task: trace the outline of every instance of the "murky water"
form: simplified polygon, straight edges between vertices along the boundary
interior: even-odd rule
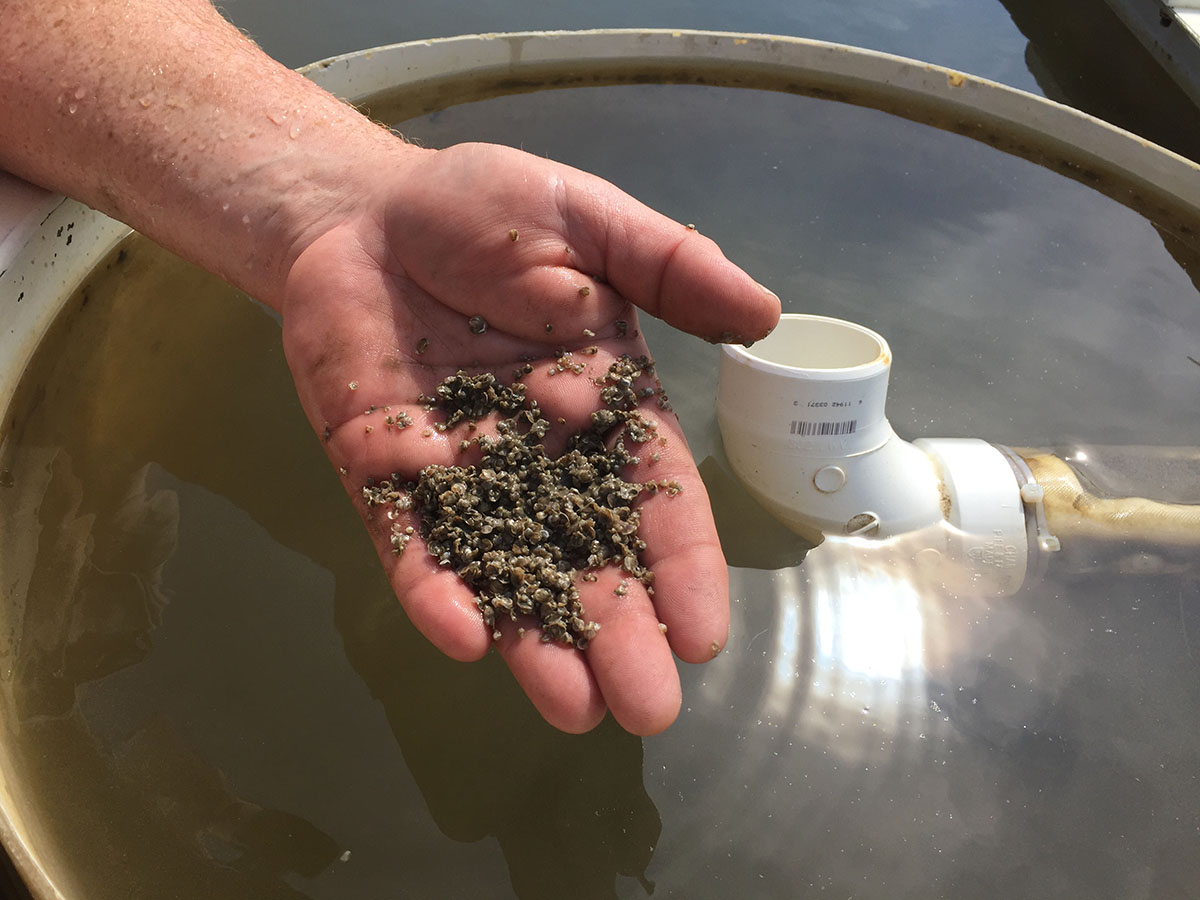
[[[811,552],[745,501],[724,468],[713,412],[717,350],[645,320],[663,377],[712,490],[733,574],[734,630],[728,651],[708,666],[684,668],[684,714],[665,735],[641,742],[607,722],[592,734],[569,738],[542,724],[496,658],[465,666],[440,658],[407,623],[296,402],[270,313],[136,238],[75,299],[32,365],[0,455],[3,587],[20,612],[3,674],[4,717],[26,791],[42,804],[52,836],[90,898],[636,897],[1171,896],[1200,886],[1200,749],[1200,598],[1194,571],[1172,559],[1121,575],[1123,549],[1078,548],[1014,598],[994,600],[923,581],[900,546],[862,555],[830,542]],[[766,92],[646,86],[565,91],[472,103],[400,126],[430,147],[470,138],[510,143],[600,173],[666,213],[695,224],[785,299],[785,309],[849,317],[885,334],[896,355],[889,415],[902,436],[975,436],[1012,444],[1200,445],[1200,311],[1194,253],[1136,213],[1076,182],[968,140],[867,109]]]

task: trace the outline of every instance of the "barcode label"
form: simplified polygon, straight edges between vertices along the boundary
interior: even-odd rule
[[[836,422],[813,422],[792,420],[791,425],[791,434],[804,437],[819,436],[841,436],[855,434],[857,427],[857,420],[852,420]]]

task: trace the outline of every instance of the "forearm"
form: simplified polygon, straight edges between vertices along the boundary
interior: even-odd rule
[[[7,4],[0,43],[0,166],[33,182],[77,198],[121,220],[268,303],[278,306],[284,277],[295,255],[370,187],[356,182],[417,152],[298,74],[268,58],[203,0],[64,0],[16,0]]]

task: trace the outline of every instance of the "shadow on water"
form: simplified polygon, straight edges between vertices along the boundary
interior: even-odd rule
[[[616,896],[612,883],[617,875],[638,878],[650,893],[654,887],[644,876],[662,830],[659,814],[642,783],[642,744],[607,718],[597,730],[578,737],[551,730],[515,688],[512,678],[494,656],[484,663],[485,673],[449,661],[416,633],[392,597],[342,599],[339,592],[337,619],[350,659],[382,705],[405,760],[439,828],[449,838],[470,843],[494,836],[503,851],[514,891],[521,898],[598,897]]]
[[[703,460],[698,466],[711,502],[722,550],[729,565],[733,567],[772,570],[792,568],[803,561],[812,546],[773,517],[749,495],[726,464],[711,455]]]

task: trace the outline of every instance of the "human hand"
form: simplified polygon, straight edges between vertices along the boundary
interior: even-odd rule
[[[491,145],[462,145],[439,151],[408,149],[389,170],[375,173],[372,189],[353,197],[333,224],[304,246],[289,269],[281,301],[285,349],[305,411],[359,508],[366,479],[395,472],[412,481],[426,464],[461,465],[479,451],[459,449],[468,434],[462,425],[443,432],[431,427],[444,418],[417,402],[458,370],[492,372],[505,385],[528,360],[534,371],[522,378],[547,419],[575,432],[601,404],[590,377],[550,376],[558,348],[565,348],[597,378],[620,356],[649,354],[630,303],[684,330],[715,340],[752,340],[766,335],[779,316],[779,300],[722,257],[712,241],[653,212],[602,180],[515,150]],[[646,400],[646,417],[657,421],[661,441],[623,476],[630,481],[677,481],[683,491],[672,497],[662,492],[639,499],[644,562],[655,574],[653,598],[636,580],[618,597],[622,573],[610,566],[578,586],[587,617],[602,626],[585,650],[543,641],[504,622],[497,648],[534,704],[551,725],[578,733],[597,725],[607,707],[622,726],[638,735],[659,732],[678,715],[681,690],[671,651],[690,663],[711,659],[723,645],[728,631],[728,576],[704,489],[677,420]],[[390,522],[368,517],[368,527],[395,591],[415,625],[442,651],[459,660],[479,659],[494,641],[467,586],[423,549],[419,532],[400,556],[391,552]],[[402,429],[385,427],[382,407],[409,413],[415,426]],[[482,316],[487,331],[475,334],[469,321]],[[592,357],[577,353],[595,345]]]

